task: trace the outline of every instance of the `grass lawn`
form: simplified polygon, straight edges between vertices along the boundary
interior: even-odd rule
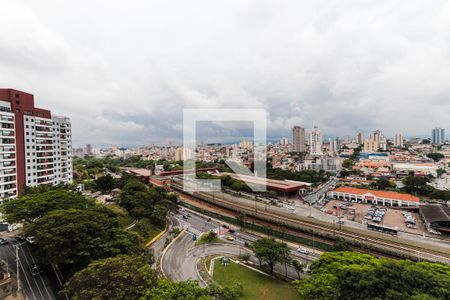
[[[274,300],[278,299],[283,300],[291,300],[298,299],[299,297],[298,293],[294,286],[293,286],[288,283],[278,279],[264,275],[238,264],[232,262],[229,266],[225,267],[216,259],[214,266],[214,272],[213,277],[216,282],[222,286],[231,286],[235,283],[241,284],[243,288],[243,294],[241,299],[248,300],[258,299],[261,300]]]

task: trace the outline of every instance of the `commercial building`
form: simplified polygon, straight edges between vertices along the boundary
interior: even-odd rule
[[[435,145],[443,144],[445,141],[445,132],[444,128],[440,128],[436,127],[437,128],[432,129],[432,144],[437,144]]]
[[[34,98],[31,94],[11,89],[0,89],[0,199],[16,197],[22,192],[25,186],[34,186],[42,184],[51,184],[68,183],[72,181],[73,172],[72,159],[72,137],[70,118],[52,115],[49,110],[34,107]]]
[[[335,189],[335,190],[328,192],[328,197],[335,199],[343,200],[353,202],[364,203],[378,205],[383,205],[397,207],[418,207],[420,200],[418,197],[408,194],[386,191],[373,190],[356,188],[346,186],[342,186]]]
[[[292,151],[295,152],[306,152],[306,150],[305,129],[299,126],[294,126],[292,129]]]
[[[438,232],[442,234],[450,234],[450,207],[438,204],[427,204],[425,205],[421,205],[420,210],[420,214],[428,230],[433,233]]]
[[[323,155],[322,149],[323,141],[323,137],[322,132],[316,125],[313,130],[310,132],[309,136],[309,140],[310,154],[313,155]]]

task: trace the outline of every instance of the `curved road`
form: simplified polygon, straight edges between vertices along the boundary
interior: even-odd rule
[[[188,232],[184,232],[178,238],[166,251],[162,257],[161,264],[161,268],[165,277],[177,282],[190,279],[199,281],[202,286],[204,285],[196,270],[196,265],[199,259],[209,256],[222,255],[237,256],[244,253],[253,254],[248,248],[228,243],[206,244],[199,246],[194,246],[194,242],[192,239],[192,234]],[[297,273],[293,267],[288,265],[287,269],[287,273],[290,278],[297,279]],[[275,272],[285,275],[285,266],[281,264],[277,264],[275,267]],[[250,260],[255,263],[259,263],[253,255]]]

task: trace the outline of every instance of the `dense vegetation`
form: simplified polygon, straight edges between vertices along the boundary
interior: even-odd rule
[[[445,265],[422,262],[418,263],[404,260],[378,259],[370,255],[353,252],[330,252],[324,254],[310,266],[311,277],[302,279],[296,282],[300,295],[300,299],[400,299],[450,299],[450,267]]]

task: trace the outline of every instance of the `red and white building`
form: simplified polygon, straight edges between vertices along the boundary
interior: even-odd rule
[[[327,193],[328,197],[335,199],[353,202],[362,203],[372,204],[377,205],[383,205],[396,207],[419,207],[420,198],[409,194],[386,191],[375,190],[355,188],[353,187],[344,186],[336,188],[336,189]]]
[[[71,132],[70,118],[52,115],[49,110],[34,107],[34,95],[11,89],[0,89],[0,199],[17,197],[23,190],[25,186],[34,186],[42,184],[51,184],[68,183],[72,181],[73,176]]]

